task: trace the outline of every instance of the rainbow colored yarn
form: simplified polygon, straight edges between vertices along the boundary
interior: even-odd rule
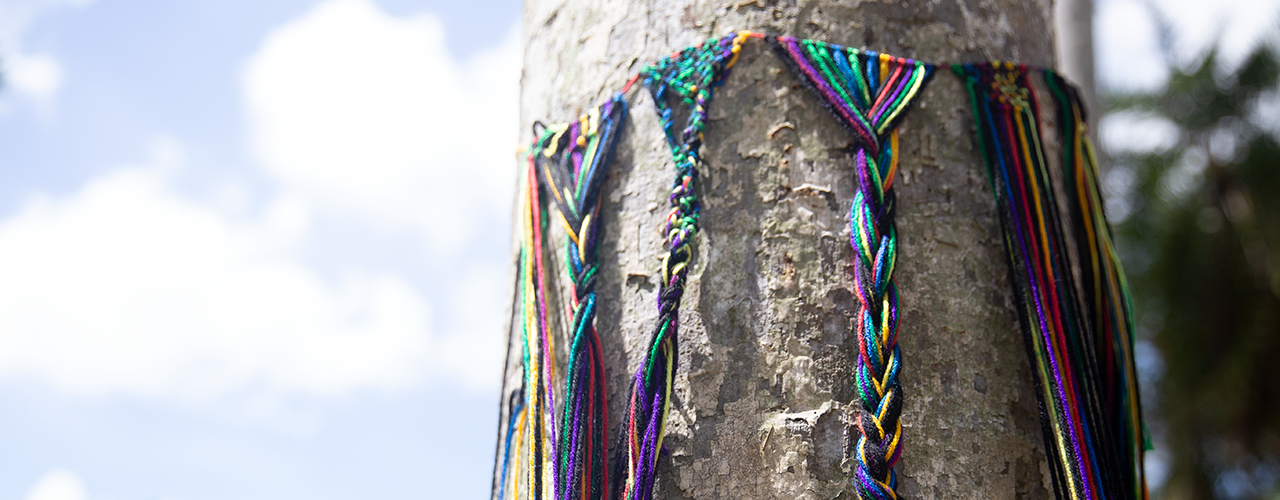
[[[858,188],[851,209],[851,244],[856,255],[854,284],[859,303],[855,324],[859,348],[856,383],[862,406],[859,419],[860,436],[857,444],[854,482],[861,499],[896,499],[896,475],[893,468],[902,453],[901,428],[902,391],[897,378],[902,359],[896,342],[898,327],[898,292],[892,275],[896,258],[897,238],[894,220],[895,197],[892,185],[898,162],[898,133],[895,126],[932,76],[934,66],[921,62],[820,42],[783,37],[767,37],[770,44],[791,69],[853,135]]]
[[[894,184],[899,152],[897,125],[933,75],[933,65],[816,41],[741,32],[681,50],[641,70],[617,96],[575,122],[536,130],[522,192],[517,318],[523,334],[523,376],[520,391],[511,395],[497,498],[553,500],[651,500],[678,360],[679,313],[701,209],[696,190],[707,110],[714,88],[723,82],[747,39],[763,38],[852,135],[857,184],[850,217],[858,314],[855,322],[859,351],[855,382],[861,403],[854,484],[861,499],[897,499],[895,465],[902,454],[902,388],[899,383],[898,294],[893,275],[897,249]],[[1008,62],[953,66],[968,85],[991,184],[998,203],[1024,337],[1034,369],[1055,492],[1060,499],[1147,498],[1142,469],[1144,438],[1133,359],[1131,311],[1126,284],[1102,209],[1095,159],[1077,92],[1051,71],[1034,72]],[[612,470],[607,461],[607,398],[602,350],[595,326],[600,187],[627,110],[623,96],[638,80],[652,95],[676,169],[665,230],[669,253],[663,258],[658,320],[631,386]],[[542,208],[550,196],[567,237],[565,259],[570,280],[572,320],[564,337],[570,342],[562,405],[556,405],[554,344],[549,329],[543,236],[554,218]],[[1041,116],[1033,83],[1044,85],[1056,103],[1064,147],[1061,177],[1052,176],[1040,138]],[[689,115],[682,131],[674,124],[675,103]]]
[[[996,62],[953,66],[953,70],[964,78],[971,96],[980,143],[1000,213],[1024,338],[1037,380],[1037,393],[1057,498],[1086,499],[1147,499],[1143,466],[1144,438],[1133,354],[1133,325],[1128,289],[1110,234],[1098,189],[1096,160],[1087,133],[1084,111],[1076,91],[1052,71],[1037,71],[1011,63]],[[1047,88],[1053,96],[1064,146],[1060,177],[1053,176],[1040,136],[1042,117],[1035,88]]]
[[[700,208],[696,192],[700,151],[706,119],[706,107],[712,98],[712,89],[720,83],[736,60],[742,42],[752,35],[742,32],[684,49],[641,70],[639,76],[653,97],[675,165],[676,177],[669,199],[672,209],[667,218],[666,236],[670,252],[663,258],[662,281],[658,299],[659,316],[644,359],[633,378],[623,432],[627,454],[626,474],[617,474],[612,497],[630,500],[649,500],[652,496],[658,455],[662,445],[674,373],[678,364],[678,328],[679,308],[692,255],[691,238],[697,233]],[[688,108],[689,116],[685,128],[677,134],[668,98],[675,99]],[[614,467],[622,467],[621,460]]]
[[[603,358],[595,323],[598,266],[597,245],[600,236],[599,213],[599,192],[626,114],[626,103],[619,95],[580,118],[577,122],[542,128],[529,152],[522,218],[523,228],[520,271],[521,315],[524,332],[524,400],[512,408],[504,454],[503,483],[497,495],[500,500],[506,493],[507,462],[515,451],[517,472],[511,486],[513,499],[602,500],[609,482],[607,460],[608,409]],[[541,199],[551,197],[566,235],[566,268],[572,282],[569,360],[558,427],[555,418],[553,337],[548,334],[545,269],[542,262],[543,237],[550,219],[544,216]],[[519,479],[521,450],[527,460],[526,488],[522,492]]]

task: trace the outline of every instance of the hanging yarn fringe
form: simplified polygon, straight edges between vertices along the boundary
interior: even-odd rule
[[[712,99],[713,87],[718,86],[736,61],[742,42],[752,35],[742,32],[684,49],[641,70],[639,76],[652,96],[675,164],[676,176],[669,200],[672,207],[666,222],[666,240],[670,250],[663,260],[661,288],[658,295],[659,316],[644,358],[632,381],[625,426],[620,435],[620,446],[626,450],[626,472],[617,472],[611,499],[647,500],[651,498],[658,456],[662,445],[674,374],[678,364],[678,311],[692,254],[691,239],[697,232],[700,207],[696,194],[700,151],[706,119],[707,106]],[[685,128],[677,133],[668,99],[676,100],[687,108],[688,116]],[[620,469],[623,465],[620,457],[614,467]]]
[[[554,444],[554,391],[552,385],[554,378],[554,338],[549,335],[546,301],[547,288],[543,255],[543,236],[547,230],[547,219],[544,215],[533,155],[530,155],[520,194],[520,249],[517,290],[518,295],[515,320],[522,332],[522,362],[523,372],[521,393],[524,397],[519,409],[512,408],[508,418],[516,420],[515,440],[509,442],[505,455],[516,457],[511,485],[511,499],[548,499],[552,497]],[[505,486],[499,489],[499,498],[504,498]]]
[[[934,74],[932,64],[814,41],[741,32],[684,49],[645,68],[608,102],[574,122],[550,127],[537,124],[520,195],[520,249],[515,320],[522,333],[523,384],[510,398],[499,481],[494,485],[497,500],[651,500],[678,360],[679,313],[701,212],[696,187],[708,104],[749,38],[764,38],[803,83],[851,134],[857,180],[850,218],[858,311],[854,326],[859,348],[855,382],[861,403],[853,482],[861,499],[897,499],[895,465],[902,454],[898,294],[893,275],[897,248],[894,183],[899,157],[898,124]],[[1006,62],[952,66],[969,88],[981,148],[999,210],[1024,339],[1032,362],[1055,495],[1075,500],[1148,498],[1141,460],[1146,448],[1133,359],[1133,325],[1128,289],[1102,208],[1095,158],[1077,91],[1056,74]],[[625,96],[637,81],[651,93],[675,167],[658,301],[659,315],[641,363],[632,380],[611,469],[606,458],[607,398],[602,350],[596,328],[600,187],[626,113]],[[553,217],[542,207],[552,202],[567,238],[564,260],[572,286],[567,373],[561,406],[556,406],[554,344],[549,329],[543,244]],[[1063,148],[1061,173],[1051,169],[1041,139],[1041,116],[1034,83],[1046,88],[1056,106]],[[687,116],[683,130],[676,130],[676,112]]]
[[[535,124],[535,142],[530,149],[521,218],[523,229],[520,263],[521,322],[524,332],[524,397],[520,404],[511,404],[509,431],[504,449],[503,484],[496,497],[500,500],[506,495],[507,461],[516,454],[516,472],[511,481],[511,499],[602,500],[609,483],[607,460],[607,399],[602,351],[595,323],[598,267],[597,244],[600,236],[599,213],[599,192],[626,114],[626,103],[619,95],[574,122],[550,127]],[[566,233],[565,264],[572,286],[569,360],[558,424],[553,396],[554,366],[553,343],[547,327],[546,284],[543,261],[543,237],[552,218],[542,210],[544,198],[552,198],[559,221]],[[525,490],[520,489],[520,475],[524,472]],[[528,468],[520,470],[522,452]]]
[[[1133,323],[1128,288],[1111,237],[1098,188],[1096,158],[1087,134],[1084,110],[1076,90],[1052,71],[1034,71],[1023,65],[997,62],[954,66],[970,92],[980,144],[1000,214],[1023,334],[1036,377],[1042,422],[1056,497],[1078,499],[1146,499],[1147,495],[1142,458],[1146,447],[1140,409],[1133,353]],[[1037,87],[1049,89],[1056,107],[1063,151],[1061,176],[1054,176],[1041,140],[1042,115],[1037,99]]]
[[[626,114],[626,102],[617,94],[613,99],[580,118],[578,122],[545,130],[531,152],[545,190],[555,201],[566,234],[566,266],[572,282],[571,299],[572,315],[568,373],[555,459],[556,496],[557,500],[602,499],[607,487],[607,398],[601,347],[594,320],[596,315],[597,247],[599,236],[599,189]]]
[[[902,390],[898,382],[901,357],[896,341],[898,328],[898,292],[892,275],[896,258],[895,197],[892,185],[898,162],[898,133],[895,126],[932,76],[934,66],[916,61],[814,41],[782,37],[768,37],[768,42],[806,86],[855,138],[854,153],[858,187],[851,207],[851,244],[856,255],[854,285],[859,302],[855,325],[859,349],[855,382],[862,405],[858,423],[861,434],[855,452],[855,486],[862,499],[897,499],[894,467],[902,452],[901,429]]]

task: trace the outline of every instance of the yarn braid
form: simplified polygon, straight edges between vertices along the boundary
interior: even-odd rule
[[[1126,283],[1110,235],[1097,186],[1096,160],[1087,137],[1084,112],[1077,92],[1052,71],[1036,71],[1024,65],[997,62],[953,66],[970,91],[980,142],[1000,214],[1025,344],[1036,373],[1037,393],[1054,486],[1058,498],[1085,499],[1131,499],[1148,497],[1142,470],[1142,454],[1146,447],[1138,397],[1132,345],[1133,322]],[[1064,148],[1061,186],[1055,183],[1040,136],[1041,115],[1033,76],[1039,76],[1055,99]],[[1060,191],[1066,198],[1062,205],[1057,201]],[[1071,270],[1080,269],[1079,280]]]
[[[702,162],[699,153],[705,127],[707,106],[713,97],[713,87],[718,86],[736,60],[742,42],[752,35],[742,32],[684,49],[645,68],[638,75],[652,95],[675,164],[676,176],[669,199],[672,207],[666,222],[666,240],[670,250],[662,262],[662,281],[658,299],[659,317],[643,360],[632,381],[624,429],[627,471],[616,475],[612,499],[648,500],[652,497],[658,454],[661,449],[674,373],[678,365],[678,312],[692,255],[691,238],[697,233],[700,209],[697,193],[698,166]],[[668,98],[675,99],[687,108],[688,116],[685,128],[677,133]],[[614,466],[621,467],[621,460]]]
[[[597,264],[599,194],[627,108],[620,95],[572,123],[549,127],[535,124],[535,142],[529,150],[525,181],[521,190],[520,255],[517,290],[517,322],[523,331],[522,362],[524,372],[520,402],[513,397],[503,455],[502,483],[495,488],[499,500],[506,496],[507,465],[514,453],[511,499],[601,500],[608,484],[607,449],[607,403],[601,347],[595,325]],[[566,231],[566,269],[573,284],[571,308],[573,313],[567,378],[558,434],[556,424],[554,347],[547,320],[545,268],[543,261],[544,238],[550,218],[542,206],[549,196],[557,206],[558,219]],[[522,473],[525,489],[521,490]]]
[[[897,378],[902,358],[896,341],[899,315],[898,293],[893,275],[896,257],[895,196],[891,186],[897,169],[899,147],[896,124],[933,75],[933,65],[820,42],[783,37],[769,37],[769,43],[805,85],[855,138],[854,153],[857,187],[851,210],[851,244],[856,255],[854,285],[859,304],[855,325],[859,348],[855,382],[861,402],[858,424],[860,432],[855,455],[855,486],[862,499],[897,499],[894,467],[902,453],[901,428],[902,390]]]
[[[554,201],[567,237],[565,248],[566,269],[572,282],[571,308],[573,312],[570,333],[571,340],[564,401],[554,455],[555,495],[556,500],[602,499],[608,483],[606,434],[607,430],[607,408],[602,351],[595,324],[598,266],[597,245],[600,234],[599,213],[599,188],[606,174],[615,144],[626,114],[626,102],[618,95],[608,102],[580,118],[577,122],[546,128],[531,151],[543,188]]]

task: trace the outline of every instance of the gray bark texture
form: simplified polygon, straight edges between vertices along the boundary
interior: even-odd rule
[[[856,498],[847,456],[857,437],[854,371],[858,349],[851,327],[855,311],[848,216],[855,185],[850,136],[760,40],[751,40],[710,105],[700,182],[703,216],[688,288],[681,309],[679,369],[654,498],[813,499]],[[900,127],[902,154],[897,182],[899,253],[895,274],[900,292],[904,454],[898,465],[899,491],[905,498],[1048,498],[1050,486],[1032,378],[1011,295],[999,221],[975,138],[968,96],[959,79],[943,65]],[[821,0],[527,0],[524,18],[525,55],[521,102],[523,141],[532,121],[565,122],[606,99],[643,66],[682,47],[741,29],[810,38],[935,62],[1001,59],[1051,66],[1055,57],[1050,0],[825,1]],[[666,251],[661,234],[674,169],[649,95],[637,91],[603,191],[599,327],[607,366],[611,437],[620,423],[630,377],[639,364],[655,322],[659,261]],[[502,401],[520,388],[520,332],[513,328]],[[563,361],[568,308],[562,303],[548,306],[560,315],[552,324]],[[547,262],[561,263],[563,233],[553,233]],[[558,296],[567,298],[568,282],[560,277]],[[504,436],[509,409],[503,404],[501,424]]]

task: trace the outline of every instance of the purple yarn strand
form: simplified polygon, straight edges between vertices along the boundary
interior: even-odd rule
[[[872,131],[865,130],[857,125],[858,121],[854,115],[854,111],[849,109],[835,92],[817,73],[800,51],[795,39],[791,38],[787,39],[779,38],[782,45],[795,62],[798,67],[811,83],[844,120],[856,130],[864,142],[875,150],[878,150],[878,143]]]

